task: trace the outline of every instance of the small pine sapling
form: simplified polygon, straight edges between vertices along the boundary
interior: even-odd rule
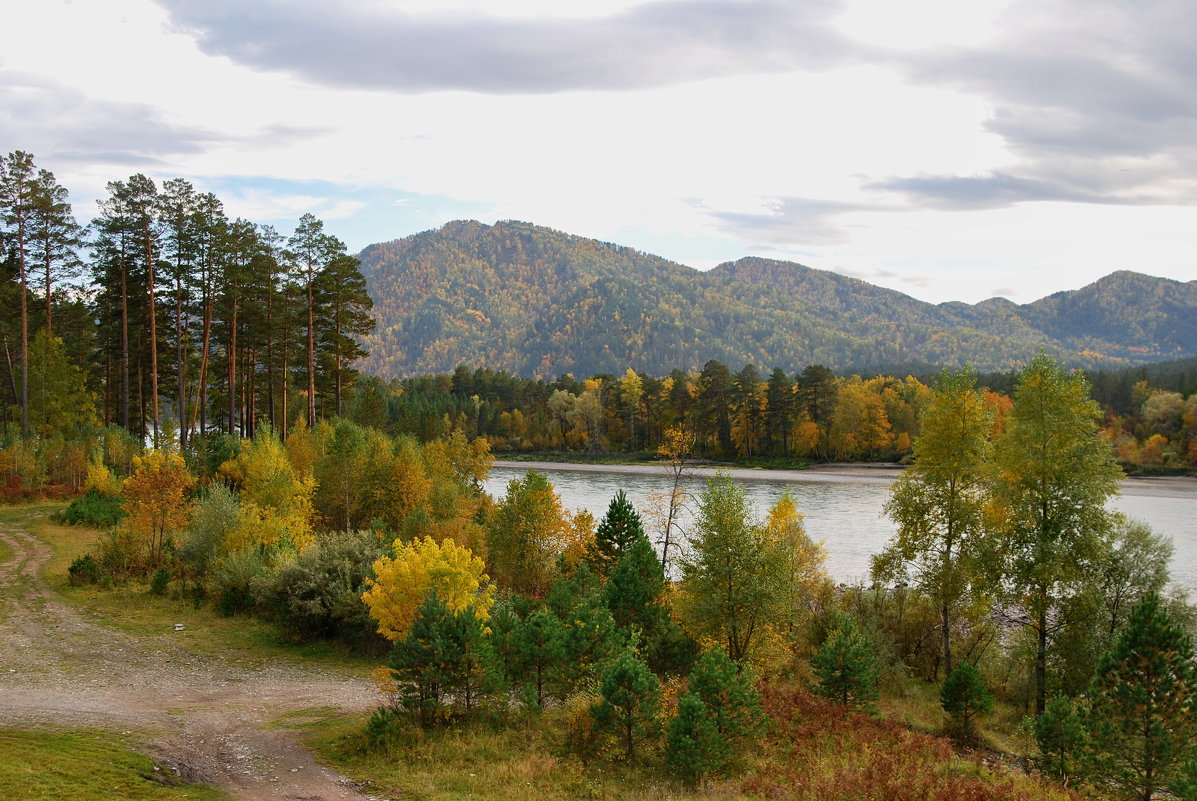
[[[601,699],[591,707],[591,714],[598,728],[616,737],[623,746],[625,760],[632,761],[635,757],[635,745],[638,740],[652,740],[659,735],[658,710],[660,703],[660,684],[656,677],[642,660],[630,649],[625,649],[603,672],[600,682]]]
[[[976,717],[992,712],[994,699],[987,687],[980,671],[969,662],[960,662],[952,671],[945,681],[941,689],[941,703],[944,711],[951,715],[954,734],[966,739],[973,739],[976,735]]]

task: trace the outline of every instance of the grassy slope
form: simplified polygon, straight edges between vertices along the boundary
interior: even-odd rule
[[[149,759],[132,750],[127,738],[104,732],[47,730],[26,731],[0,728],[0,797],[28,801],[57,801],[64,798],[73,801],[105,801],[116,798],[134,801],[170,801],[174,799],[196,799],[211,801],[227,799],[225,794],[210,786],[185,784],[168,771],[157,766]]]

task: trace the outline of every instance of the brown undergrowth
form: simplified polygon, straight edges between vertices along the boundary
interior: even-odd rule
[[[774,723],[759,752],[757,767],[741,781],[742,791],[767,798],[830,801],[834,799],[884,799],[890,801],[1072,801],[1081,797],[1059,787],[1046,785],[983,754],[956,751],[948,740],[919,732],[899,722],[847,711],[842,706],[815,696],[799,687],[769,686],[763,687],[763,708]]]

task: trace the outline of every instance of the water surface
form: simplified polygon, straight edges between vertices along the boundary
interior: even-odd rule
[[[806,532],[815,540],[823,540],[827,555],[827,569],[836,581],[851,582],[868,578],[870,556],[879,551],[897,530],[883,512],[891,483],[899,472],[896,468],[849,467],[791,471],[731,470],[732,477],[741,485],[758,517],[763,519],[769,507],[788,489],[805,517]],[[671,484],[662,468],[646,466],[573,465],[497,462],[484,487],[493,495],[501,498],[510,479],[521,477],[531,466],[546,473],[569,510],[585,509],[600,520],[615,492],[622,489],[639,510],[647,507],[653,494],[664,494]],[[1172,579],[1197,598],[1197,479],[1185,478],[1126,479],[1111,507],[1149,525],[1157,533],[1172,538],[1175,550],[1171,567]],[[685,485],[693,495],[701,492],[712,471],[696,469]],[[682,522],[685,528],[692,518],[686,514]]]

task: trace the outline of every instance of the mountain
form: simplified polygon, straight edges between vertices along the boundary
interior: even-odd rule
[[[385,377],[451,372],[459,363],[548,379],[569,371],[580,377],[634,369],[662,376],[675,368],[696,370],[715,358],[735,369],[751,361],[765,370],[777,365],[792,371],[817,362],[841,371],[901,365],[960,365],[967,361],[983,372],[1017,368],[1041,349],[1071,366],[1114,367],[1197,355],[1197,281],[1184,283],[1118,271],[1080,290],[1059,293],[1023,306],[997,297],[974,305],[956,302],[933,305],[853,278],[789,262],[749,257],[704,272],[628,248],[525,223],[456,221],[435,230],[367,247],[360,255],[379,326],[365,343],[371,354],[359,367]]]

